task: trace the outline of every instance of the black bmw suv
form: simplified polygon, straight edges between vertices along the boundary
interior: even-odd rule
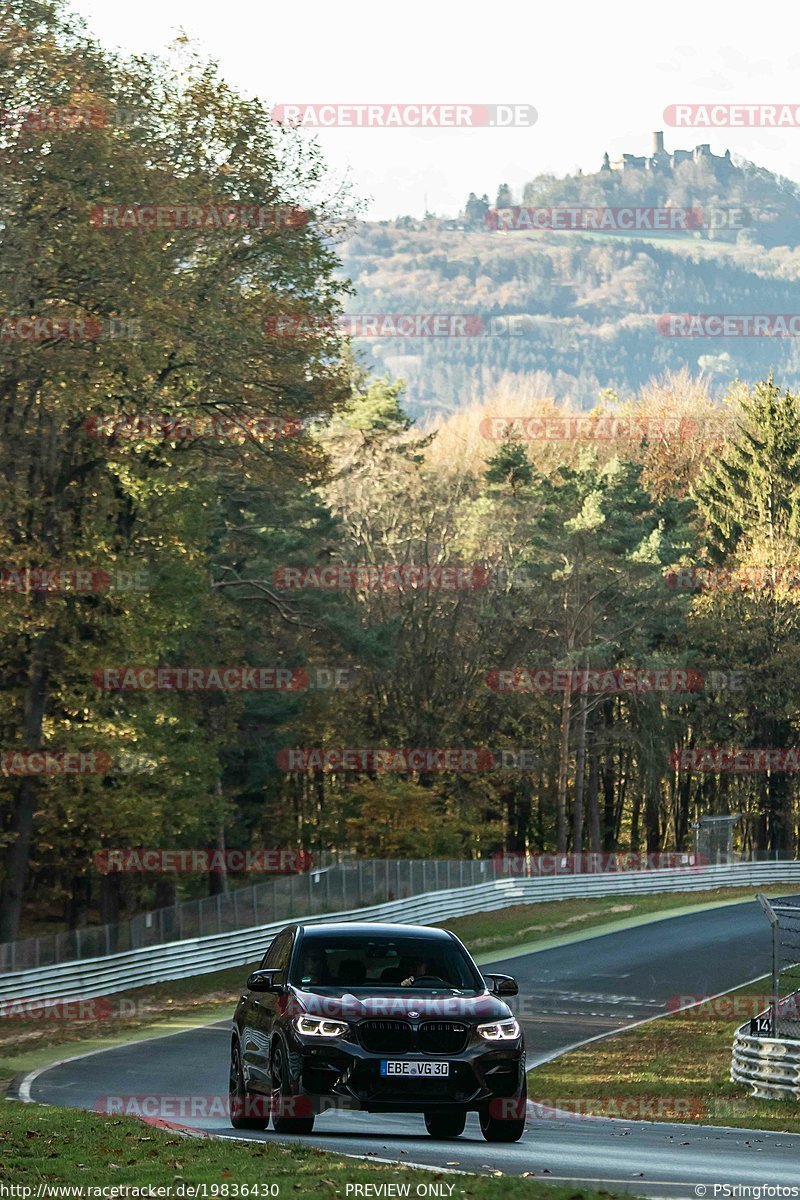
[[[267,1128],[271,1116],[276,1133],[312,1133],[315,1116],[329,1109],[423,1113],[429,1134],[444,1139],[462,1134],[468,1111],[478,1111],[483,1135],[488,1141],[513,1142],[523,1135],[526,1111],[525,1048],[520,1026],[502,997],[517,995],[517,983],[507,975],[482,975],[458,937],[444,930],[408,925],[356,924],[291,925],[276,936],[258,969],[250,975],[233,1017],[230,1074],[230,1115],[233,1128]]]

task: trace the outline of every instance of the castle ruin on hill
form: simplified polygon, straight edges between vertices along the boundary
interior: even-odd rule
[[[649,156],[639,156],[624,152],[619,159],[611,161],[607,152],[604,155],[601,171],[616,171],[637,170],[656,173],[669,174],[680,164],[686,162],[698,162],[706,164],[717,174],[721,176],[736,169],[733,165],[729,150],[722,156],[712,154],[708,143],[698,145],[692,150],[677,150],[669,152],[664,149],[664,135],[662,131],[653,132],[653,150]]]

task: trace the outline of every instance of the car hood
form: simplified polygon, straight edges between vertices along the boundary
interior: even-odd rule
[[[423,1019],[458,1020],[476,1023],[509,1018],[513,1015],[508,1005],[498,998],[486,993],[475,996],[455,995],[451,993],[425,994],[404,988],[401,995],[394,988],[382,993],[359,994],[327,987],[322,993],[293,989],[290,1006],[297,1014],[305,1012],[311,1015],[349,1020],[374,1019]]]

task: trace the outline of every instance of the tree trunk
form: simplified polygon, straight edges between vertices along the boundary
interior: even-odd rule
[[[33,826],[38,796],[38,782],[33,776],[25,776],[20,781],[16,791],[16,800],[9,828],[11,839],[3,856],[3,881],[0,890],[0,942],[15,941],[19,934],[22,907],[30,857]],[[48,654],[52,632],[39,634],[32,649],[26,694],[24,699],[23,742],[26,749],[38,749],[42,743],[43,721],[47,700]]]
[[[177,899],[177,887],[175,877],[168,877],[157,880],[155,890],[154,907],[157,909],[173,907],[176,903]]]
[[[573,814],[573,850],[577,855],[583,851],[584,827],[584,787],[588,702],[587,691],[583,690],[580,695],[578,740],[576,754],[575,794]]]
[[[559,771],[557,790],[556,852],[560,854],[567,853],[567,781],[569,765],[569,737],[571,706],[571,691],[568,686],[564,692],[561,717]]]
[[[68,926],[69,930],[85,928],[88,924],[89,909],[91,901],[91,878],[87,875],[73,876],[70,892],[70,897],[68,909]]]
[[[101,876],[100,885],[100,919],[102,924],[114,924],[119,921],[120,909],[120,877],[116,872],[111,873]]]
[[[603,814],[603,844],[602,849],[607,852],[615,850],[615,765],[612,751],[605,760],[603,770],[603,791],[604,795]]]
[[[641,803],[641,791],[637,788],[634,799],[631,821],[631,851],[636,854],[640,849],[640,825]]]
[[[602,850],[599,798],[599,760],[594,733],[590,730],[588,735],[589,753],[588,800],[589,845],[591,853],[598,853]]]
[[[220,870],[210,872],[208,881],[209,895],[228,894],[229,890],[228,876],[225,856],[226,852],[226,846],[224,820],[222,813],[222,780],[218,777],[215,784],[215,790],[220,806],[220,817],[217,831],[216,848],[219,852]]]

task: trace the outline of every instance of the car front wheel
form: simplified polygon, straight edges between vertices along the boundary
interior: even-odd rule
[[[272,1114],[273,1126],[276,1133],[307,1135],[312,1133],[315,1119],[313,1114],[300,1116],[295,1115],[297,1107],[301,1105],[310,1107],[309,1101],[304,1097],[296,1097],[291,1094],[282,1046],[278,1046],[275,1051],[272,1064]]]
[[[236,1042],[232,1045],[229,1082],[229,1117],[231,1125],[234,1129],[264,1130],[268,1127],[269,1119],[268,1097],[258,1096],[248,1092],[246,1088],[239,1044]]]
[[[480,1112],[480,1124],[482,1133],[486,1141],[510,1143],[518,1141],[524,1133],[526,1121],[527,1091],[526,1082],[516,1097],[504,1098],[496,1097],[486,1104]]]

